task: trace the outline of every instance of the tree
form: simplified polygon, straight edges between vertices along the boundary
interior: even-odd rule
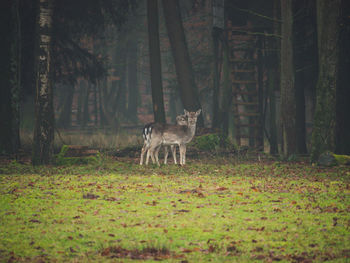
[[[160,46],[159,42],[158,13],[158,0],[147,0],[147,12],[148,26],[149,48],[150,64],[151,72],[151,76],[152,96],[153,106],[154,118],[156,122],[165,123],[165,116],[163,96],[162,78],[161,67]]]
[[[319,68],[319,74],[316,92],[316,104],[312,137],[312,141],[311,160],[314,162],[318,160],[319,155],[325,151],[335,151],[336,106],[336,100],[338,69],[339,58],[338,60],[339,30],[338,21],[340,14],[340,8],[341,0],[336,0],[332,1],[326,0],[317,0],[317,21]]]
[[[195,111],[201,108],[201,105],[199,100],[198,91],[196,86],[191,62],[187,46],[183,27],[181,17],[180,9],[178,0],[162,0],[163,8],[166,26],[173,56],[174,58],[175,65],[178,82],[179,91],[182,103],[186,110],[191,111]],[[200,115],[198,121],[198,126],[204,126],[203,115]]]
[[[53,9],[53,0],[38,0],[39,4],[39,14],[37,18],[37,26],[38,30],[37,35],[37,55],[36,82],[35,115],[34,137],[32,163],[36,165],[52,163],[53,155],[54,127],[53,93],[52,90],[51,72],[52,74],[51,65],[52,27]]]
[[[21,54],[20,35],[19,2],[18,0],[6,0],[1,3],[0,23],[1,29],[1,58],[0,63],[1,67],[0,84],[1,88],[0,99],[0,127],[0,153],[17,153],[20,146],[19,133],[19,115],[20,93],[20,66]]]
[[[137,109],[138,93],[137,78],[138,74],[137,61],[137,50],[138,52],[137,39],[135,33],[132,33],[128,40],[128,45],[129,49],[127,54],[128,58],[127,65],[128,63],[128,118],[133,122],[137,122]]]
[[[339,38],[339,65],[337,89],[336,100],[336,141],[336,153],[350,155],[350,119],[348,115],[350,111],[350,105],[349,101],[350,95],[350,90],[349,86],[350,80],[350,13],[350,1],[341,1],[341,16]]]
[[[287,156],[296,153],[296,114],[295,92],[294,81],[293,50],[292,39],[292,26],[293,22],[292,11],[292,0],[281,0],[281,14],[282,20],[281,33],[282,37],[281,44],[281,110],[283,141],[284,154]]]

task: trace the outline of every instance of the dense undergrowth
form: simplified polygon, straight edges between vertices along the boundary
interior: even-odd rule
[[[350,261],[350,168],[345,166],[322,168],[299,162],[291,163],[268,160],[257,160],[245,161],[232,158],[217,158],[211,157],[191,159],[185,167],[170,165],[158,167],[152,166],[139,166],[136,158],[113,158],[104,156],[96,163],[84,165],[62,165],[33,167],[29,164],[9,161],[0,163],[0,262],[127,262],[137,260],[161,260],[165,262],[249,262],[253,261],[312,262],[326,261],[345,262]]]

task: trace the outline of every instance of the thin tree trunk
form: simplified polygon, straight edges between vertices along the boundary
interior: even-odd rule
[[[36,90],[35,109],[35,119],[34,138],[32,162],[34,165],[45,164],[50,164],[53,160],[54,125],[53,94],[52,89],[50,65],[51,57],[52,35],[53,2],[54,0],[38,0],[39,4],[39,14],[37,20],[38,29],[37,40],[38,49],[37,58]]]
[[[88,82],[85,89],[83,100],[83,106],[82,121],[82,125],[83,127],[87,126],[87,125],[90,120],[89,104],[89,100],[90,94],[91,83]]]
[[[349,119],[350,105],[349,101],[350,95],[350,90],[349,86],[350,80],[350,73],[349,75],[350,64],[350,5],[349,1],[342,1],[341,6],[341,22],[339,46],[339,73],[336,99],[337,103],[336,108],[336,153],[341,154],[345,154],[350,155],[350,117]]]
[[[275,74],[276,76],[276,71],[272,69],[269,69],[268,74],[268,83],[269,109],[270,114],[269,117],[269,127],[270,141],[269,139],[270,147],[270,154],[274,155],[279,153],[278,152],[277,134],[276,115],[276,106],[275,89],[276,79]]]
[[[328,1],[326,0],[317,0],[317,16],[319,63],[319,75],[316,93],[316,106],[314,120],[314,124],[312,136],[312,142],[311,159],[314,163],[324,151],[335,151],[336,104],[336,100],[338,64],[339,59],[338,58],[339,30],[338,21],[340,13],[340,8],[341,0]]]
[[[94,114],[95,120],[94,118],[95,126],[96,127],[98,127],[98,116],[99,118],[98,111],[98,107],[97,92],[97,85],[95,84],[93,84],[94,101]]]
[[[164,123],[166,122],[165,115],[163,96],[162,77],[161,67],[160,46],[159,42],[158,15],[158,0],[147,0],[147,12],[148,26],[149,48],[150,64],[151,72],[152,100],[153,104],[154,120],[157,122]]]
[[[307,37],[307,30],[311,30],[305,27],[305,19],[299,19],[293,21],[293,26],[294,48],[293,53],[294,59],[295,81],[296,112],[296,147],[297,153],[302,154],[307,154],[306,142],[305,103],[305,94],[304,90],[307,85],[307,79],[310,77],[306,75],[304,68],[306,68],[309,61],[305,59],[305,45],[306,47],[305,40]],[[294,1],[294,14],[296,15],[305,6],[301,5],[306,1],[302,0]]]
[[[212,30],[213,46],[213,57],[214,55],[213,61],[214,59],[213,66],[213,113],[212,128],[219,128],[222,120],[222,118],[221,114],[219,110],[219,104],[220,84],[219,63],[219,53],[220,35],[222,35],[222,30],[218,28],[213,28]]]
[[[138,85],[137,87],[138,82],[137,75],[138,77],[137,66],[137,57],[138,59],[137,52],[137,41],[136,37],[133,35],[129,38],[128,45],[128,98],[128,118],[133,122],[137,122],[138,118],[137,113],[138,103],[137,105],[138,97]]]
[[[17,153],[20,146],[19,133],[19,127],[20,83],[20,69],[21,65],[20,61],[21,57],[20,28],[20,23],[18,11],[19,0],[9,1],[8,0],[1,4],[1,40],[1,58],[0,63],[1,67],[0,84],[1,89],[0,97],[0,152],[5,153]]]
[[[219,99],[218,101],[220,121],[220,126],[222,126],[222,140],[221,144],[223,145],[224,141],[228,136],[229,132],[229,115],[230,107],[232,99],[232,93],[230,75],[230,70],[229,55],[230,49],[227,38],[227,34],[223,34],[223,39],[222,43],[223,47],[223,85],[219,93]]]
[[[65,94],[64,95],[65,97],[63,107],[60,115],[57,121],[57,126],[64,128],[68,128],[71,127],[72,113],[72,107],[74,92],[75,88],[73,84],[69,85],[68,83],[69,86],[68,86],[63,89]]]
[[[183,27],[181,17],[180,9],[178,0],[162,0],[163,6],[165,21],[166,26],[170,42],[172,53],[174,58],[177,77],[179,86],[180,96],[185,109],[191,111],[195,111],[201,108],[197,87],[195,81],[191,62],[187,46]],[[198,126],[204,126],[203,114],[198,117]]]
[[[282,24],[281,33],[282,37],[281,46],[281,101],[282,127],[284,150],[284,155],[289,156],[296,153],[296,130],[295,123],[296,113],[295,96],[294,77],[293,56],[292,33],[292,26],[293,22],[292,11],[292,0],[281,0],[281,10]]]
[[[83,85],[83,81],[81,80],[79,83],[78,81],[79,85],[78,95],[77,104],[77,124],[80,125],[81,125],[82,119],[82,113],[83,97],[83,93],[84,95],[83,89],[84,89]]]

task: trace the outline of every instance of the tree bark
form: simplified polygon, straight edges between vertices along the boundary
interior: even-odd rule
[[[183,104],[186,110],[191,111],[195,111],[201,108],[198,92],[195,82],[192,66],[187,46],[183,27],[181,17],[180,9],[178,0],[162,0],[163,8],[166,26],[170,43],[171,48],[175,63],[176,72],[177,76],[180,96]],[[198,117],[198,126],[204,126],[203,114]]]
[[[34,139],[32,161],[33,165],[48,164],[53,161],[54,124],[53,96],[51,78],[51,57],[52,35],[53,2],[53,0],[38,0],[39,4],[39,14],[37,18],[37,28],[38,32],[37,37],[37,57],[36,80],[35,118]]]
[[[219,128],[222,121],[222,118],[221,113],[219,109],[219,101],[220,87],[219,60],[219,49],[221,37],[223,33],[221,29],[215,27],[215,28],[212,29],[213,47],[213,101],[213,113],[212,128]]]
[[[295,94],[294,77],[293,55],[292,34],[292,26],[293,22],[292,11],[292,0],[281,0],[281,13],[282,21],[281,33],[282,37],[281,44],[281,112],[281,116],[284,150],[284,155],[289,156],[296,153],[296,114]]]
[[[19,1],[17,0],[10,1],[6,0],[1,5],[0,21],[1,25],[1,40],[1,57],[0,64],[2,69],[0,74],[0,85],[1,89],[0,98],[0,149],[0,153],[12,154],[17,152],[20,146],[19,131],[19,116],[20,94],[20,78],[21,58],[20,27],[19,11],[18,9]]]
[[[69,85],[63,88],[64,96],[65,96],[62,110],[59,117],[57,121],[57,126],[61,127],[62,128],[67,128],[71,127],[72,113],[72,107],[74,92],[75,88],[73,84],[67,84]]]
[[[161,66],[160,47],[159,41],[158,16],[158,0],[147,0],[147,10],[148,28],[149,46],[149,50],[151,74],[152,97],[154,117],[155,122],[166,123],[165,115],[163,95],[162,78]]]
[[[312,137],[311,161],[316,162],[320,154],[321,154],[325,151],[335,151],[336,106],[337,76],[338,70],[338,60],[339,30],[338,21],[340,13],[340,8],[341,0],[336,0],[332,1],[326,0],[317,0],[317,18],[319,61],[319,76],[316,91],[316,104]]]
[[[339,73],[336,98],[337,103],[336,108],[336,153],[341,154],[345,154],[350,155],[350,117],[349,119],[350,105],[349,101],[350,95],[350,90],[349,86],[350,80],[350,13],[350,5],[349,1],[342,1],[341,6],[341,13],[339,50]]]
[[[137,57],[138,59],[137,53],[138,49],[136,35],[132,34],[129,39],[128,44],[128,97],[128,117],[132,122],[136,123],[138,119],[137,113],[138,103],[137,105],[138,97],[138,88],[137,86],[138,82],[137,75],[138,77],[137,66]]]

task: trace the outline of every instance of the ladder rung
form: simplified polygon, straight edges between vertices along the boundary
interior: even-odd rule
[[[239,124],[236,126],[245,127],[258,127],[256,128],[260,127],[260,125],[254,124]]]
[[[254,80],[232,80],[232,83],[239,84],[256,84],[256,81]]]
[[[250,59],[231,59],[230,62],[237,63],[249,63],[256,62],[256,60]]]
[[[235,93],[237,95],[247,95],[254,96],[258,96],[258,95],[257,91],[249,91],[251,92],[247,91],[241,91],[234,88],[233,89],[233,93]]]
[[[240,105],[257,106],[260,104],[257,102],[242,102],[236,101],[238,102],[235,102],[235,104]]]
[[[232,69],[232,72],[239,73],[253,73],[254,72],[255,74],[256,70],[254,69]]]
[[[236,136],[236,137],[245,138],[256,138],[256,136],[252,136],[240,134],[240,136]]]
[[[251,112],[248,112],[244,113],[239,113],[238,117],[236,114],[235,117],[235,118],[244,117],[259,117],[260,115],[260,113]]]

